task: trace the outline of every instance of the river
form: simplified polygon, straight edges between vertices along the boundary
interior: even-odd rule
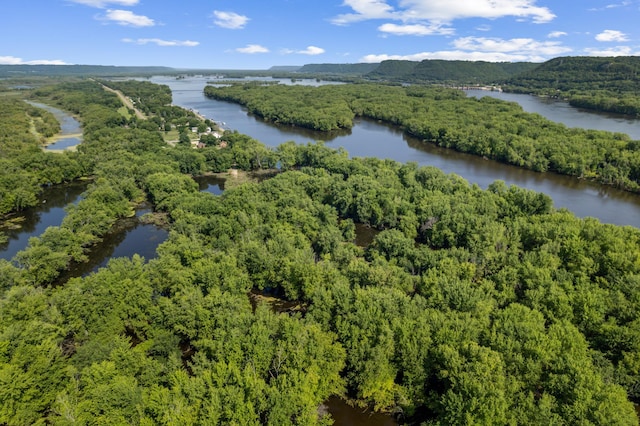
[[[48,111],[52,113],[60,123],[61,129],[60,133],[53,138],[54,142],[50,143],[45,146],[45,150],[54,151],[58,151],[73,148],[82,142],[82,131],[80,122],[68,113],[59,109],[40,103],[30,101],[26,101],[30,104],[34,106]]]
[[[65,207],[80,201],[81,195],[87,188],[88,181],[77,181],[66,184],[50,186],[44,189],[38,200],[38,205],[9,217],[10,221],[16,227],[0,229],[10,238],[5,244],[0,244],[0,258],[10,260],[20,251],[27,247],[29,238],[41,235],[48,226],[60,226],[66,214]]]
[[[586,127],[591,129],[620,132],[628,134],[633,140],[640,140],[640,120],[617,114],[599,113],[585,109],[571,107],[568,102],[552,99],[520,94],[480,90],[465,90],[468,96],[482,97],[489,96],[503,100],[518,103],[524,111],[539,114],[550,120],[563,123],[568,127]]]
[[[555,208],[567,208],[580,217],[594,217],[605,223],[640,227],[640,196],[603,185],[553,173],[538,173],[438,147],[409,136],[397,129],[371,120],[357,119],[352,130],[328,134],[287,126],[277,126],[250,115],[241,105],[209,99],[204,96],[203,89],[210,78],[203,76],[180,79],[158,76],[149,80],[155,83],[168,85],[172,90],[174,104],[197,111],[206,117],[220,123],[223,128],[237,130],[273,147],[290,140],[300,143],[323,140],[331,147],[344,147],[352,157],[372,157],[387,158],[402,162],[412,161],[424,166],[428,165],[437,167],[447,173],[454,173],[484,188],[496,180],[548,194],[553,200]],[[640,121],[625,119],[620,117],[578,110],[565,103],[530,96],[487,91],[473,94],[481,96],[489,95],[520,103],[529,111],[559,120],[572,127],[593,128],[592,123],[598,123],[597,129],[631,134],[632,138],[640,137]],[[320,84],[313,80],[299,80],[296,84]],[[290,80],[282,79],[282,83],[291,84]]]

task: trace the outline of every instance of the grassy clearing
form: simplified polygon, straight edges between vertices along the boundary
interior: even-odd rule
[[[125,106],[121,106],[123,107],[118,108],[117,112],[127,119],[128,120],[130,119],[132,115],[130,114],[129,109]]]

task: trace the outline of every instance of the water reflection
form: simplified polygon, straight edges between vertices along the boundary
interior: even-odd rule
[[[355,223],[355,238],[354,242],[357,246],[365,248],[369,246],[374,240],[376,236],[380,231],[369,226],[361,223]]]
[[[79,181],[71,183],[46,187],[40,196],[38,205],[34,207],[8,217],[15,225],[1,230],[9,237],[8,243],[0,244],[0,258],[10,260],[20,251],[27,247],[29,238],[41,235],[48,226],[60,226],[66,214],[65,208],[69,205],[78,203],[81,199],[81,195],[86,189],[89,181]]]
[[[102,241],[91,248],[88,256],[90,261],[83,263],[73,263],[57,280],[58,285],[63,283],[74,277],[86,276],[92,272],[96,272],[101,268],[106,267],[110,259],[120,257],[131,257],[135,254],[142,256],[147,261],[157,256],[156,249],[168,236],[168,230],[152,223],[148,223],[139,219],[144,215],[152,212],[151,206],[145,204],[139,207],[134,217],[121,219],[116,223],[110,232],[103,237]]]
[[[387,158],[401,162],[413,161],[422,166],[435,166],[447,173],[454,173],[484,188],[496,180],[503,180],[509,185],[514,185],[548,194],[553,199],[555,208],[567,208],[580,217],[595,217],[605,223],[640,227],[640,196],[610,187],[580,180],[576,178],[550,173],[538,173],[438,147],[411,137],[398,130],[374,121],[359,119],[349,134],[335,135],[315,134],[299,128],[267,124],[251,116],[239,105],[205,98],[203,92],[206,78],[174,80],[164,77],[153,77],[151,81],[171,87],[174,103],[183,107],[195,109],[212,120],[225,122],[226,127],[248,135],[269,146],[274,147],[290,140],[303,144],[315,140],[329,141],[328,146],[345,148],[352,157],[370,157]],[[624,131],[616,120],[607,121],[609,131]],[[588,127],[594,115],[584,113],[583,126]],[[518,95],[526,98],[537,99],[526,95]],[[540,102],[539,108],[543,108],[545,104]]]
[[[569,127],[583,128],[625,133],[635,140],[640,140],[640,120],[619,114],[606,113],[573,107],[567,102],[554,99],[521,94],[475,90],[466,90],[467,95],[479,98],[489,96],[503,100],[518,103],[524,111],[539,114],[552,121],[562,123]]]
[[[62,110],[41,103],[30,101],[25,101],[28,103],[38,108],[43,109],[52,113],[60,123],[61,129],[60,133],[56,138],[55,142],[48,144],[45,148],[45,150],[62,150],[71,148],[76,146],[82,142],[82,135],[81,124],[74,117]]]
[[[342,399],[332,395],[320,408],[321,413],[329,413],[334,420],[334,426],[397,426],[398,424],[390,414],[378,413],[366,408],[361,408],[352,406]]]
[[[205,175],[201,176],[195,176],[194,179],[198,184],[199,190],[201,192],[206,192],[210,193],[214,195],[221,195],[224,191],[225,179],[216,176],[210,175]]]

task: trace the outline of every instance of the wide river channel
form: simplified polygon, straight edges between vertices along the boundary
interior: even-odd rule
[[[273,147],[290,140],[300,143],[323,140],[331,147],[343,147],[354,157],[377,157],[438,167],[447,173],[454,173],[484,188],[496,180],[550,194],[557,208],[567,208],[580,217],[593,216],[606,223],[640,227],[640,196],[593,183],[549,173],[537,173],[437,147],[406,135],[392,127],[368,120],[358,120],[351,131],[332,134],[319,133],[291,127],[275,126],[250,115],[240,105],[208,99],[202,93],[209,77],[190,77],[177,80],[172,77],[153,77],[151,82],[168,85],[172,90],[174,104],[191,109],[217,122],[225,129],[237,130]],[[124,256],[129,257],[137,253],[148,259],[155,257],[155,249],[167,236],[167,230],[138,220],[145,213],[151,211],[149,206],[140,206],[134,217],[121,221],[116,231],[106,236],[103,242],[91,251],[91,261],[86,264],[74,265],[60,281],[90,273],[105,265],[110,258]],[[522,95],[477,91],[468,91],[469,96],[492,96],[519,103],[525,111],[537,113],[571,127],[580,127],[627,133],[634,139],[640,139],[640,121],[616,116],[581,111],[563,103]],[[46,227],[59,225],[64,217],[64,207],[80,200],[89,182],[47,188],[42,196],[40,205],[21,216],[21,229],[7,231],[9,242],[0,246],[0,258],[11,259],[20,250],[25,249],[29,237],[40,235]],[[330,398],[324,405],[324,409],[333,415],[337,425],[372,426],[396,425],[393,417],[351,407],[339,398]],[[63,124],[63,134],[71,134],[69,138],[53,148],[64,149],[79,143],[81,139],[76,137],[77,126],[63,114],[59,119]],[[199,189],[219,196],[224,190],[224,181],[209,177],[198,179]],[[362,233],[360,244],[367,245],[372,235]],[[315,85],[322,84],[312,80],[302,80],[295,83]],[[280,80],[285,84],[291,84],[291,80]],[[57,114],[55,109],[46,108]]]
[[[357,120],[351,131],[331,134],[310,131],[294,127],[273,125],[247,113],[246,109],[237,104],[209,99],[204,96],[203,89],[211,78],[204,76],[176,79],[172,77],[159,76],[149,79],[155,83],[168,85],[172,90],[174,104],[193,110],[218,123],[225,129],[235,130],[248,135],[272,147],[291,140],[300,143],[323,140],[328,146],[345,148],[352,157],[372,157],[387,158],[402,162],[412,161],[424,166],[434,166],[448,173],[454,173],[484,188],[494,181],[498,180],[548,194],[553,199],[555,208],[567,208],[580,217],[595,217],[604,223],[640,227],[640,196],[591,182],[552,173],[538,173],[438,147],[407,135],[398,129],[370,120]],[[561,102],[538,98],[531,96],[474,90],[468,92],[469,96],[494,96],[521,104],[525,111],[537,113],[571,127],[591,128],[629,134],[632,139],[640,139],[640,121],[617,116],[582,111]],[[296,84],[320,84],[314,80],[297,80]],[[289,79],[281,79],[282,84],[292,84]]]

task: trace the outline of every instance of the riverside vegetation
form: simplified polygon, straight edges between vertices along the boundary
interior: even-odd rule
[[[636,117],[640,116],[640,56],[599,57],[574,57],[554,58],[541,64],[528,62],[511,63],[506,61],[501,63],[478,61],[433,60],[414,61],[400,60],[386,60],[378,64],[311,64],[301,67],[297,72],[320,78],[337,78],[343,80],[378,80],[405,83],[431,84],[461,86],[500,86],[504,91],[532,94],[567,100],[572,106],[627,115]]]
[[[297,145],[288,141],[273,150],[238,132],[225,132],[221,141],[209,138],[204,149],[166,145],[161,134],[169,128],[190,126],[191,114],[146,99],[161,98],[167,89],[128,82],[117,88],[131,97],[137,92],[150,120],[117,113],[122,104],[96,82],[63,83],[33,91],[34,97],[80,115],[85,137],[75,153],[42,153],[47,165],[24,169],[24,178],[48,184],[44,176],[62,176],[58,181],[91,176],[92,186],[59,227],[49,228],[11,262],[0,260],[0,424],[328,424],[332,419],[320,415],[317,407],[331,395],[346,396],[357,403],[401,415],[408,422],[430,424],[553,424],[638,425],[633,404],[640,396],[640,230],[609,225],[553,209],[546,195],[496,182],[486,190],[433,168],[376,159],[349,159],[347,153],[317,144]],[[150,263],[139,257],[113,259],[106,268],[86,277],[52,285],[66,265],[89,257],[92,245],[144,198],[169,217],[170,236]],[[248,171],[275,168],[280,172],[263,182],[237,185],[220,196],[200,192],[191,175],[237,168]],[[37,139],[24,133],[26,114],[3,115],[2,128],[17,130],[0,141],[5,169],[18,169],[28,154],[36,157]],[[265,303],[252,306],[249,294],[253,289],[298,302],[302,308],[291,313],[274,313]],[[370,95],[357,103],[361,109],[378,107],[375,99],[399,88],[357,85],[354,89]],[[380,230],[368,247],[354,245],[356,223]],[[439,99],[430,99],[429,110],[450,108],[454,92],[442,91]],[[484,101],[486,108],[511,110],[513,105]],[[420,88],[413,98],[429,98],[430,90]],[[27,105],[16,99],[13,110],[24,110]],[[352,105],[338,107],[348,117]]]
[[[550,171],[592,180],[634,192],[640,192],[640,141],[631,141],[627,134],[570,128],[546,119],[537,114],[525,113],[519,105],[487,97],[478,98],[468,97],[460,90],[421,86],[399,86],[375,84],[351,84],[314,87],[306,86],[264,85],[255,82],[221,87],[207,86],[204,93],[211,98],[236,102],[246,106],[250,112],[270,121],[285,125],[295,125],[323,131],[352,127],[354,117],[359,116],[379,120],[398,127],[428,143],[477,155],[540,172]]]

